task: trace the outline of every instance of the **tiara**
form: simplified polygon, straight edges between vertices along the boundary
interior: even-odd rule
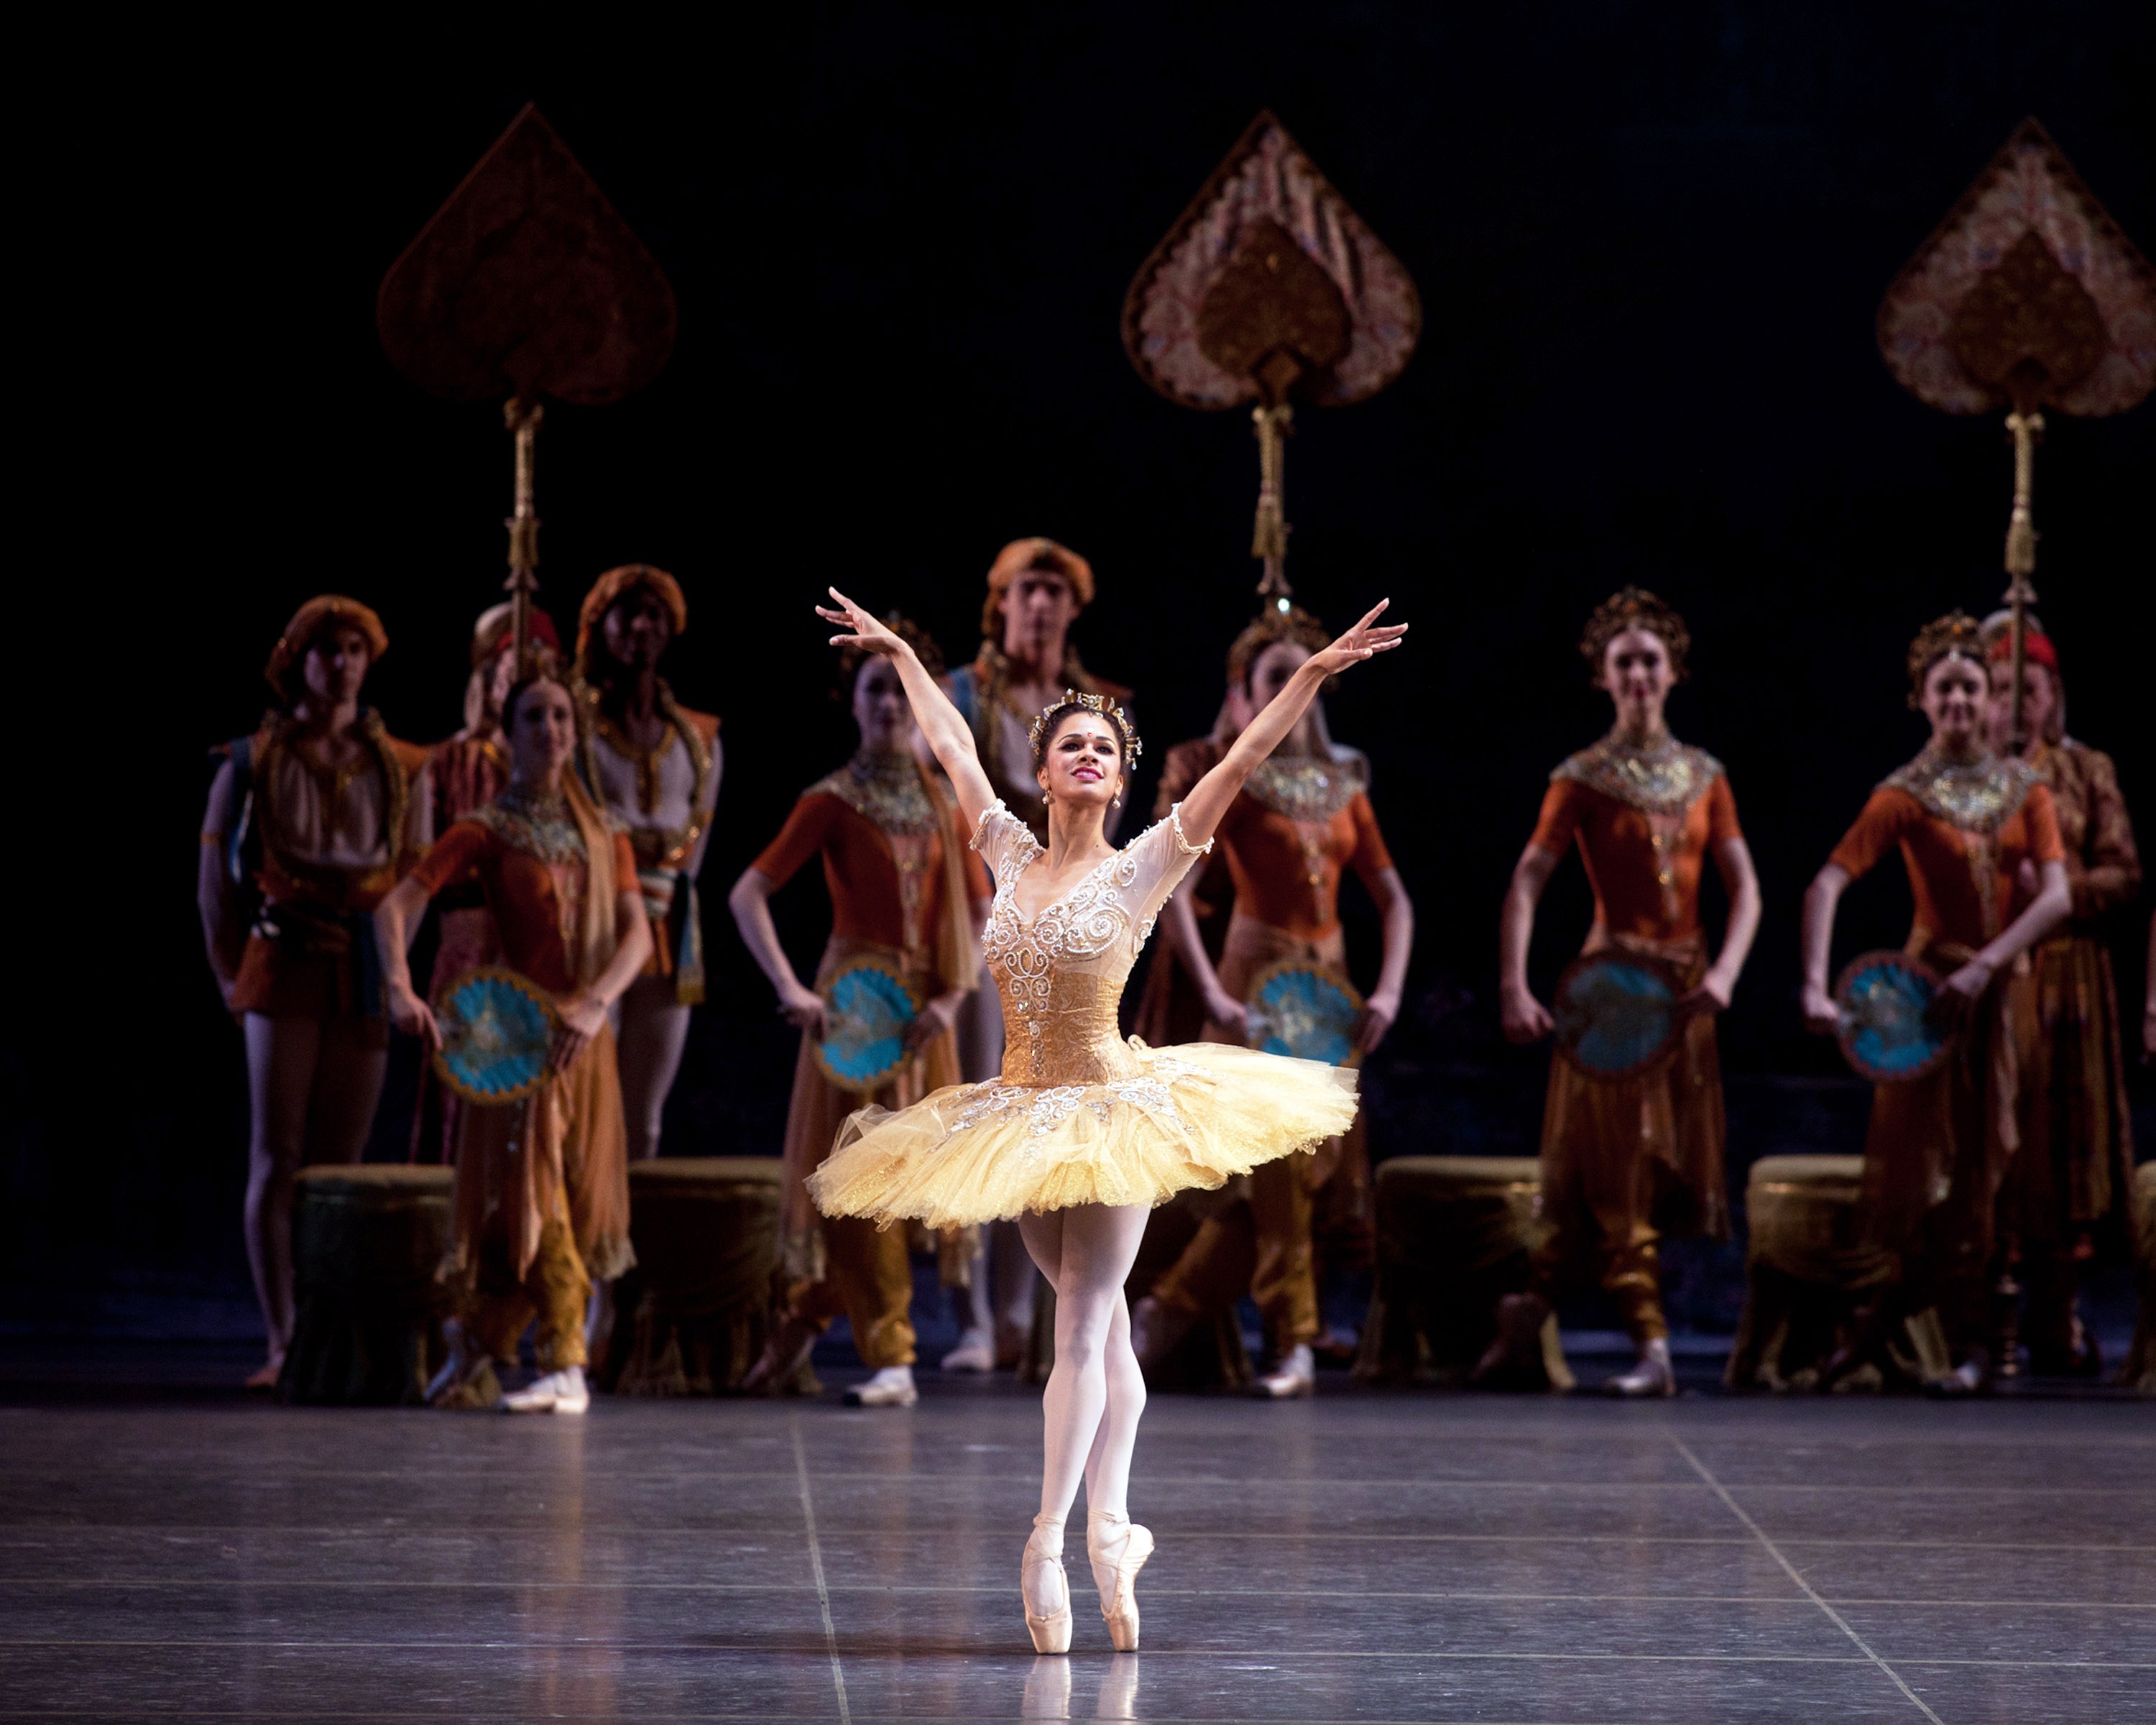
[[[1121,737],[1126,765],[1137,758],[1142,752],[1142,742],[1124,709],[1106,697],[1066,689],[1061,696],[1042,711],[1031,725],[1028,744],[1037,759],[1040,756],[1044,731],[1053,716],[1075,707],[1098,712],[1113,721]]]

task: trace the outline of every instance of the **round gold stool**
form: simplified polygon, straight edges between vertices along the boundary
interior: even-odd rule
[[[2142,1163],[2136,1170],[2131,1202],[2138,1271],[2140,1310],[2133,1340],[2118,1381],[2146,1394],[2156,1395],[2156,1160]]]
[[[778,1158],[665,1158],[633,1163],[629,1166],[632,1242],[638,1260],[617,1291],[620,1311],[630,1317],[625,1343],[616,1343],[608,1374],[616,1394],[654,1397],[708,1395],[733,1389],[758,1356],[767,1338],[775,1294],[783,1165]]]
[[[1893,1255],[1869,1241],[1862,1199],[1864,1158],[1843,1155],[1790,1155],[1763,1157],[1752,1165],[1746,1191],[1748,1230],[1746,1302],[1724,1376],[1727,1387],[1803,1391],[1817,1387],[1821,1366],[1849,1335],[1852,1316],[1866,1296],[1883,1288],[1896,1272]],[[1912,1384],[1938,1376],[1951,1365],[1936,1312],[1928,1311],[1897,1327],[1885,1340],[1885,1358]],[[1851,1389],[1878,1389],[1884,1380],[1877,1365],[1864,1365],[1851,1373],[1836,1387]]]
[[[1532,1158],[1394,1157],[1378,1166],[1374,1179],[1375,1268],[1373,1294],[1354,1372],[1363,1381],[1403,1383],[1419,1379],[1456,1383],[1465,1378],[1495,1336],[1495,1310],[1504,1294],[1525,1291],[1538,1226],[1534,1211],[1540,1183],[1538,1161]],[[1556,1344],[1553,1317],[1545,1334],[1544,1368],[1554,1389],[1573,1387]]]
[[[431,1368],[442,1356],[439,1324],[449,1308],[449,1291],[436,1278],[449,1233],[454,1170],[439,1166],[317,1165],[300,1169],[296,1178],[291,1229],[295,1306],[295,1330],[277,1389],[281,1399],[300,1404],[415,1405],[422,1404]]]

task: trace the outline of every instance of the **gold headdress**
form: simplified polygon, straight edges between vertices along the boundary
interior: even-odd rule
[[[1042,758],[1044,741],[1053,721],[1061,713],[1081,709],[1101,714],[1114,723],[1121,738],[1125,770],[1142,754],[1142,744],[1123,707],[1107,697],[1066,689],[1061,697],[1043,710],[1029,728],[1029,742],[1037,764]]]
[[[1636,628],[1654,634],[1662,643],[1670,658],[1673,680],[1683,681],[1688,675],[1685,661],[1691,644],[1688,630],[1680,614],[1651,592],[1629,584],[1598,607],[1589,619],[1578,649],[1589,665],[1590,676],[1596,686],[1600,685],[1604,659],[1609,642],[1620,634]]]
[[[1257,658],[1269,647],[1281,641],[1294,642],[1314,654],[1329,646],[1333,639],[1319,619],[1283,598],[1270,603],[1236,637],[1227,655],[1227,681],[1232,688],[1244,685]]]
[[[1980,669],[1985,665],[1986,652],[1981,627],[1974,619],[1958,608],[1924,626],[1913,640],[1907,654],[1907,666],[1912,685],[1907,704],[1913,709],[1920,708],[1923,687],[1931,669],[1946,657],[1959,655]]]

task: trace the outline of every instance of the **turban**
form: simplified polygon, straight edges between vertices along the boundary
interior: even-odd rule
[[[2056,649],[2047,635],[2032,628],[2025,628],[2023,638],[2025,662],[2044,665],[2056,674],[2059,668]],[[2012,657],[2012,629],[2009,627],[1998,634],[1989,648],[1989,660],[1995,664],[2009,664]]]
[[[1002,632],[998,620],[1004,600],[1011,585],[1022,572],[1033,568],[1050,569],[1063,576],[1070,584],[1081,609],[1093,601],[1096,581],[1090,563],[1082,557],[1050,538],[1034,536],[1011,542],[998,554],[987,576],[988,593],[983,614],[983,634],[993,637]]]
[[[490,608],[480,615],[475,627],[471,646],[471,665],[475,670],[509,647],[513,637],[513,603],[506,602]],[[528,638],[558,652],[560,645],[558,633],[549,614],[534,605],[527,614]]]
[[[316,639],[329,628],[341,626],[355,629],[365,637],[372,662],[379,660],[388,648],[388,637],[377,614],[367,605],[342,595],[326,594],[312,598],[300,607],[284,629],[272,651],[264,670],[265,679],[280,700],[287,698],[284,680],[290,670],[301,660]]]
[[[686,630],[686,606],[680,585],[670,574],[654,566],[634,563],[613,568],[601,576],[586,596],[580,608],[576,646],[576,665],[579,675],[588,663],[590,638],[608,609],[637,588],[646,588],[657,594],[670,614],[676,637]]]

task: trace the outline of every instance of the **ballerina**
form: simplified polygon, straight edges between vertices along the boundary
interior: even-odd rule
[[[1123,984],[1160,911],[1253,771],[1294,728],[1327,678],[1398,645],[1407,625],[1378,626],[1387,600],[1305,665],[1180,803],[1120,851],[1108,842],[1105,824],[1121,806],[1140,742],[1121,708],[1105,697],[1068,691],[1036,719],[1029,738],[1049,821],[1045,848],[992,790],[969,728],[906,642],[833,588],[833,643],[890,657],[996,885],[983,948],[1005,1012],[1006,1052],[999,1079],[939,1089],[901,1111],[868,1108],[850,1116],[808,1189],[824,1213],[947,1226],[1018,1216],[1028,1251],[1056,1291],[1055,1363],[1044,1396],[1045,1452],[1040,1507],[1021,1558],[1022,1606],[1037,1651],[1067,1652],[1072,1621],[1062,1558],[1065,1524],[1082,1476],[1087,1493],[1087,1551],[1113,1646],[1126,1652],[1139,1645],[1134,1582],[1155,1543],[1127,1513],[1129,1464],[1145,1394],[1122,1291],[1152,1207],[1188,1187],[1217,1189],[1232,1177],[1348,1131],[1357,1113],[1353,1070],[1211,1042],[1158,1050],[1117,1036],[1116,1010]]]

